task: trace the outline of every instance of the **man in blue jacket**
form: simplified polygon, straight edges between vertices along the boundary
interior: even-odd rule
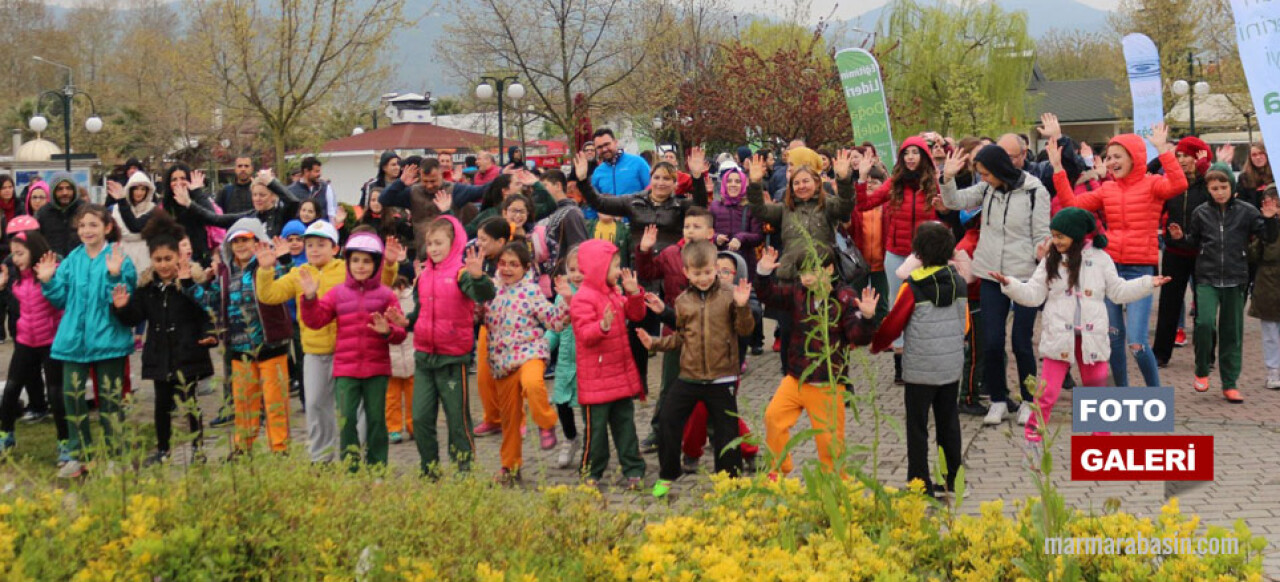
[[[591,184],[597,193],[604,195],[624,195],[638,192],[647,188],[650,180],[650,168],[647,162],[640,156],[618,150],[616,138],[609,128],[602,128],[593,133],[593,140],[599,164],[591,175]]]

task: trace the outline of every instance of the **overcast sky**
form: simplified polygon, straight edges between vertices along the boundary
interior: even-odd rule
[[[810,17],[814,22],[835,10],[832,16],[836,19],[847,19],[855,17],[889,2],[886,0],[812,0],[812,5]],[[1109,11],[1115,9],[1120,0],[1076,0],[1082,3],[1096,8]]]

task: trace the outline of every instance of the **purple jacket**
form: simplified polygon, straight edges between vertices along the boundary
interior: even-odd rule
[[[742,187],[739,192],[727,192],[723,177],[730,172],[741,172],[741,170],[731,169],[721,173],[721,184],[716,197],[709,205],[709,210],[714,217],[714,228],[717,235],[725,234],[731,239],[736,238],[740,241],[741,247],[737,252],[746,258],[750,267],[754,272],[755,254],[751,250],[763,243],[762,225],[750,214],[745,195],[747,179],[745,175],[742,176]],[[705,190],[705,180],[694,180],[692,188]],[[719,250],[728,250],[727,244],[720,246]]]

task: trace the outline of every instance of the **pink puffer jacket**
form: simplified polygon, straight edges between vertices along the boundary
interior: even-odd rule
[[[467,240],[466,231],[458,220],[450,215],[443,215],[444,219],[450,221],[454,228],[453,243],[448,257],[438,265],[429,260],[423,260],[423,270],[417,281],[418,305],[418,314],[414,329],[413,349],[425,353],[452,356],[469,354],[474,348],[473,320],[475,309],[475,302],[464,294],[459,285],[459,275],[464,267],[463,255]]]
[[[580,244],[579,261],[584,274],[583,284],[571,300],[570,313],[575,339],[578,388],[578,399],[581,405],[602,404],[638,396],[644,391],[630,350],[626,322],[643,320],[645,313],[643,294],[639,293],[625,297],[607,281],[607,271],[617,250],[613,243],[593,238]],[[603,331],[600,326],[607,308],[613,311],[613,319],[608,331]]]
[[[392,375],[389,345],[402,343],[407,336],[404,329],[389,322],[389,335],[379,334],[368,326],[374,313],[384,313],[389,309],[399,309],[399,300],[391,289],[383,285],[380,280],[381,258],[381,241],[371,233],[356,233],[348,242],[347,251],[360,250],[363,245],[375,245],[380,252],[375,258],[375,272],[365,281],[356,281],[350,274],[350,261],[347,261],[348,276],[343,284],[333,288],[320,299],[304,297],[301,304],[303,323],[314,329],[321,328],[337,318],[337,338],[334,356],[334,377],[367,378]]]
[[[17,332],[16,341],[24,346],[33,347],[49,346],[53,343],[63,312],[52,305],[44,296],[41,285],[36,278],[33,270],[29,269],[20,273],[18,280],[12,284],[12,292],[19,303],[20,315],[16,325]]]

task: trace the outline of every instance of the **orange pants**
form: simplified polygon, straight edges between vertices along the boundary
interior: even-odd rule
[[[487,327],[482,325],[479,329],[477,341],[477,388],[483,411],[482,422],[495,426],[501,426],[502,422],[496,389],[496,381],[493,376],[488,357],[488,338]]]
[[[785,376],[765,412],[766,444],[776,460],[785,450],[790,438],[790,430],[799,418],[801,411],[807,412],[813,428],[819,432],[815,437],[819,460],[829,471],[833,465],[832,458],[843,450],[845,438],[844,419],[843,386],[816,386],[809,384],[800,385],[797,377]],[[794,468],[789,454],[772,470],[788,473]]]
[[[282,452],[286,450],[289,438],[289,407],[287,354],[257,362],[240,359],[232,359],[232,387],[235,416],[235,429],[233,441],[237,450],[249,450],[257,436],[265,401],[266,426],[270,447],[273,452]]]
[[[535,424],[542,429],[553,429],[558,421],[557,411],[550,403],[544,380],[545,364],[543,360],[535,359],[525,363],[515,372],[505,377],[497,379],[497,395],[503,426],[518,427],[522,425],[524,413],[524,402],[527,400]],[[500,454],[502,468],[517,470],[522,466],[522,436],[519,430],[503,430]]]
[[[413,377],[402,378],[390,377],[386,397],[386,418],[387,428],[390,433],[405,432],[412,436],[412,427]]]

